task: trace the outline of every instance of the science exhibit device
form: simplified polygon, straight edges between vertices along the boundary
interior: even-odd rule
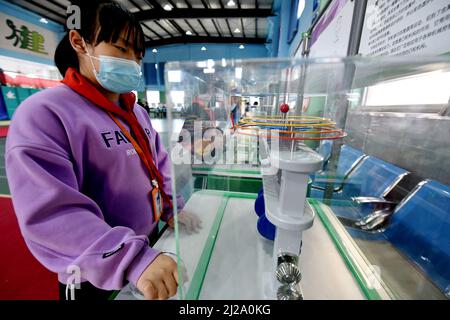
[[[263,185],[264,212],[260,213],[258,221],[258,229],[262,235],[269,239],[274,237],[273,262],[273,285],[269,287],[268,297],[284,300],[294,300],[303,299],[300,283],[301,279],[301,272],[298,265],[301,251],[302,233],[313,225],[315,214],[314,210],[306,200],[309,176],[322,169],[324,158],[318,153],[301,142],[308,140],[335,140],[345,137],[344,131],[335,127],[335,123],[329,119],[310,116],[289,116],[290,106],[284,102],[279,108],[282,116],[252,116],[243,118],[238,124],[234,124],[235,134],[259,136],[260,140],[259,150]]]

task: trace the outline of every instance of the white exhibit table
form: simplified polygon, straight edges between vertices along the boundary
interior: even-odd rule
[[[202,230],[197,234],[188,234],[183,228],[179,228],[179,242],[181,257],[190,279],[184,284],[182,297],[189,299],[256,299],[268,299],[268,285],[271,275],[273,242],[265,239],[258,232],[256,227],[258,218],[254,211],[254,201],[255,195],[230,192],[204,190],[194,193],[187,203],[185,209],[199,216],[202,221]],[[302,251],[300,258],[300,269],[302,273],[301,285],[304,299],[362,299],[371,298],[371,289],[366,289],[369,282],[370,273],[365,280],[360,270],[366,269],[364,258],[357,250],[355,245],[331,213],[323,206],[320,217],[316,216],[313,227],[304,232]],[[176,252],[175,230],[167,229],[156,243],[154,247],[162,251]],[[119,292],[115,299],[135,299],[128,285]],[[381,299],[389,298],[388,293],[383,290],[383,285],[379,282],[374,294]],[[330,233],[330,225],[337,227],[332,231],[339,235],[339,245]],[[342,253],[344,249],[346,253],[345,258]]]

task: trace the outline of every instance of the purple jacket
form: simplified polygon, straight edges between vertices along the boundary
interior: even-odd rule
[[[14,207],[24,239],[33,255],[48,269],[57,273],[60,282],[66,283],[70,274],[67,268],[74,265],[81,269],[81,281],[88,281],[97,287],[107,290],[120,289],[129,281],[135,284],[142,273],[160,252],[149,247],[147,236],[158,228],[154,221],[149,194],[151,187],[147,171],[132,145],[109,116],[103,111],[65,85],[61,85],[35,94],[23,102],[15,113],[7,138],[6,149],[6,169]],[[164,191],[172,197],[169,157],[145,110],[137,105],[133,110],[148,136],[156,165],[164,178]],[[162,219],[166,221],[173,214],[168,209]],[[179,210],[184,204],[182,198],[176,198]]]

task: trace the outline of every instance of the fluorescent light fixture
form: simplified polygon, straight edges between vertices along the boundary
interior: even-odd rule
[[[210,59],[208,59],[207,62],[207,68],[211,68],[214,67],[215,63],[214,60]]]
[[[245,49],[245,47],[242,43],[239,47],[239,49],[242,49],[240,50]]]
[[[201,51],[207,51],[207,49],[204,45],[201,49]]]
[[[232,7],[233,7],[237,4],[232,0],[230,0],[229,2],[228,0],[227,6]]]
[[[44,18],[40,18],[42,19],[39,20],[41,23],[48,24],[48,20]]]
[[[207,61],[198,61],[196,64],[196,66],[199,68],[203,68],[201,69],[206,68],[207,68]]]
[[[158,51],[156,48],[152,50],[152,53],[157,53]]]
[[[418,105],[447,104],[449,99],[450,91],[448,85],[450,82],[450,72],[436,71],[438,72],[430,72],[397,80],[387,81],[368,88],[367,93],[365,106],[395,106]]]
[[[192,32],[189,30],[187,30],[186,33],[186,35],[192,35]]]
[[[236,67],[235,70],[235,78],[238,79],[242,79],[242,71],[243,71],[241,67]]]
[[[169,4],[165,4],[163,7],[164,10],[167,11],[171,11],[172,10],[172,6]]]
[[[241,33],[240,29],[238,28],[237,27],[234,31],[234,33]]]
[[[297,10],[297,18],[298,20],[301,16],[305,8],[306,2],[305,4],[305,0],[299,0]]]
[[[204,70],[203,68],[203,73],[207,74],[211,74],[215,72],[215,69],[213,68],[205,68]]]
[[[172,83],[180,83],[181,81],[181,71],[179,70],[172,70],[168,71],[168,81]]]

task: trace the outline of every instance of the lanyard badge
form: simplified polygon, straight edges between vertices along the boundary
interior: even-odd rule
[[[153,164],[153,160],[150,155],[150,159],[146,159],[146,158],[142,149],[136,141],[131,135],[124,127],[116,118],[115,116],[109,113],[110,116],[133,145],[136,151],[146,167],[150,175],[151,183],[153,187],[150,193],[150,199],[153,211],[154,222],[158,222],[162,215],[164,206],[162,194],[163,190],[161,190],[158,184],[157,180],[155,176],[157,176],[151,166]],[[170,200],[168,200],[169,204],[170,206]]]
[[[159,187],[157,182],[155,178],[152,182],[153,188],[151,192],[150,191],[151,196],[151,200],[154,218],[154,222],[158,222],[163,212],[163,201]]]

